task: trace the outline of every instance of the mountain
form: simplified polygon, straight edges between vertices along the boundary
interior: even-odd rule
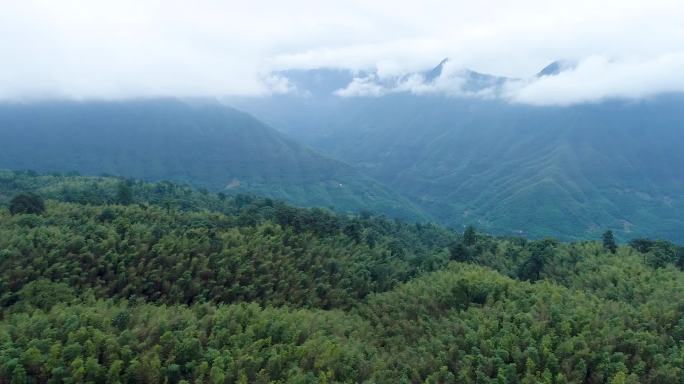
[[[336,90],[343,88],[353,80],[355,74],[347,70],[339,69],[318,68],[316,69],[306,70],[294,69],[276,72],[276,75],[287,79],[290,85],[294,88],[295,92],[300,94],[301,96],[310,97],[314,96],[319,98],[332,96]]]
[[[195,101],[191,102],[165,99],[112,102],[53,102],[0,105],[0,167],[51,172],[75,171],[90,175],[109,174],[149,180],[169,180],[185,182],[212,190],[234,193],[245,192],[284,199],[300,205],[313,206],[330,206],[345,211],[369,210],[410,219],[422,219],[424,215],[407,201],[349,165],[323,156],[299,144],[247,114],[214,102]]]
[[[287,79],[294,92],[256,97],[224,97],[221,102],[249,112],[270,125],[308,145],[318,147],[322,139],[336,135],[342,125],[339,121],[347,121],[351,118],[364,119],[359,114],[379,96],[390,97],[415,92],[414,96],[432,96],[442,93],[448,93],[452,95],[480,95],[490,97],[501,92],[507,82],[515,79],[487,74],[468,69],[455,68],[449,59],[445,58],[431,70],[392,76],[380,76],[375,70],[357,71],[330,68],[302,69],[293,69],[275,72],[275,75]],[[360,81],[365,85],[378,90],[378,95],[358,95],[361,97],[342,97],[338,94]]]
[[[461,80],[458,89],[453,89],[454,93],[460,91],[467,93],[475,93],[483,91],[494,90],[499,91],[502,86],[510,79],[504,77],[487,74],[468,69],[460,69],[455,71],[447,72],[446,66],[450,63],[449,59],[445,57],[437,66],[430,70],[419,74],[426,85],[433,85],[440,80],[452,78],[457,78]]]
[[[537,73],[536,77],[550,76],[554,76],[559,74],[564,71],[574,68],[576,66],[573,62],[566,60],[556,60],[551,63],[545,67]]]
[[[271,108],[276,99],[256,99],[236,101],[242,108],[268,120],[277,128],[328,155],[354,165],[408,198],[446,224],[457,226],[472,224],[499,234],[522,234],[533,237],[556,236],[566,240],[594,238],[605,228],[612,228],[621,240],[637,236],[652,236],[684,241],[684,213],[684,156],[681,149],[684,145],[684,97],[680,95],[663,95],[644,100],[608,100],[598,103],[569,106],[531,106],[508,102],[500,98],[468,94],[469,83],[475,93],[490,89],[495,93],[508,79],[467,71],[450,71],[461,78],[462,93],[438,93],[390,92],[379,97],[350,97],[324,100],[324,108],[317,108],[315,100],[287,96],[287,109]],[[568,68],[568,64],[557,62],[541,71],[541,75],[550,76]],[[433,72],[442,74],[443,61]],[[307,110],[306,116],[296,115],[300,110]]]
[[[430,70],[424,73],[423,76],[426,82],[432,82],[434,81],[441,76],[444,70],[444,66],[449,62],[449,58],[444,58],[439,64]]]
[[[621,102],[565,108],[524,107],[503,102],[460,99],[419,98],[402,95],[373,100],[359,119],[347,122],[338,136],[333,135],[319,143],[322,150],[364,168],[372,175],[409,197],[445,222],[454,225],[473,223],[498,233],[525,234],[536,237],[553,235],[568,239],[593,237],[606,228],[614,228],[623,239],[637,235],[660,236],[681,240],[684,235],[678,229],[684,225],[684,157],[679,149],[684,145],[681,129],[683,99],[677,97],[634,104]],[[346,127],[360,127],[357,131]]]

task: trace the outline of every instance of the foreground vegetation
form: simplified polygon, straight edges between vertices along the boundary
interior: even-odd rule
[[[432,225],[404,223],[372,215],[344,216],[318,209],[299,209],[268,199],[217,195],[171,183],[150,184],[117,179],[1,172],[0,183],[0,382],[159,382],[268,383],[272,382],[483,383],[684,383],[684,251],[669,242],[638,239],[613,249],[608,235],[603,241],[561,243],[551,239],[532,241],[519,238],[494,238],[468,228],[463,234]]]

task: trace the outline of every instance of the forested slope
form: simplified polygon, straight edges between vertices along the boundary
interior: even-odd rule
[[[611,227],[622,240],[640,236],[660,237],[684,242],[680,228],[684,226],[684,164],[682,127],[684,98],[681,94],[659,96],[643,100],[607,100],[595,103],[567,106],[533,106],[510,102],[494,97],[454,94],[396,92],[376,97],[337,97],[332,89],[326,96],[302,97],[295,95],[229,101],[317,150],[356,166],[425,210],[444,225],[461,226],[476,222],[481,227],[498,234],[539,238],[551,236],[568,240],[580,240],[598,236],[604,227]],[[325,76],[327,72],[314,72],[311,77]]]
[[[203,100],[186,101],[174,99],[146,99],[122,101],[0,103],[0,167],[18,170],[32,170],[44,172],[79,172],[86,175],[110,174],[152,181],[171,180],[226,193],[255,193],[285,200],[297,205],[333,207],[341,212],[356,212],[364,209],[414,220],[427,218],[422,212],[401,196],[351,166],[324,156],[292,140],[247,114],[211,101]]]
[[[5,172],[0,180],[0,382],[203,382],[226,383],[312,382],[555,383],[684,383],[684,251],[670,242],[638,239],[615,250],[598,242],[563,243],[550,239],[534,241],[488,236],[469,228],[461,235],[434,225],[410,224],[371,215],[341,216],[324,210],[295,208],[269,199],[221,196],[170,183],[140,183],[122,179],[69,176],[35,176],[25,173]]]

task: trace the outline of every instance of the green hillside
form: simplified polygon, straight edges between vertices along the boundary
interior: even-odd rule
[[[449,97],[440,95],[395,94],[376,98],[322,98],[319,102],[303,98],[244,100],[237,104],[265,119],[278,128],[329,155],[357,166],[430,213],[442,223],[455,226],[474,224],[496,233],[536,237],[555,236],[566,240],[596,238],[604,227],[613,228],[620,239],[650,235],[684,242],[684,170],[683,99],[677,95],[663,96],[641,101],[606,101],[601,103],[564,107],[531,107],[494,99]],[[289,108],[271,107],[283,103]],[[305,109],[307,114],[291,112]]]
[[[428,224],[405,224],[380,217],[337,215],[325,210],[295,208],[274,200],[218,195],[167,182],[149,184],[104,177],[48,176],[3,172],[0,182],[0,382],[297,383],[584,383],[684,383],[684,303],[684,249],[667,242],[642,239],[611,251],[609,242],[561,243],[551,239],[496,238],[470,229],[461,234]]]
[[[153,181],[166,180],[179,181],[231,194],[247,192],[284,199],[298,205],[334,207],[339,210],[357,212],[364,209],[414,220],[426,218],[422,212],[406,200],[350,166],[323,156],[291,140],[248,115],[216,103],[199,101],[185,102],[170,99],[117,102],[63,102],[19,104],[0,104],[0,167],[13,169],[52,172],[76,171],[88,175],[111,174]]]

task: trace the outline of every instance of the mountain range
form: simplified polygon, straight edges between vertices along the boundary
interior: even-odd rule
[[[413,221],[436,221],[459,229],[470,224],[496,234],[535,237],[553,236],[566,240],[595,238],[606,229],[612,229],[620,241],[647,235],[684,242],[684,134],[684,95],[663,95],[642,100],[611,100],[567,106],[534,106],[517,103],[502,97],[509,85],[527,79],[512,79],[454,67],[447,58],[430,70],[386,78],[373,71],[355,72],[339,69],[290,70],[277,73],[288,80],[294,91],[282,95],[204,100],[155,99],[118,101],[5,103],[0,106],[0,168],[29,169],[46,172],[76,171],[90,175],[109,174],[148,180],[172,180],[233,194],[243,192],[282,199],[301,206],[323,206],[347,213],[367,210]],[[557,61],[539,71],[532,78],[556,76],[575,67],[570,61]]]
[[[334,96],[342,89],[348,89],[358,75],[348,72],[349,83],[316,98],[304,88],[311,83],[303,70],[292,81],[298,92],[273,97],[232,99],[226,101],[251,113],[278,129],[323,153],[354,165],[412,201],[441,222],[457,227],[474,224],[494,233],[537,237],[554,236],[569,240],[596,237],[605,228],[612,228],[621,240],[637,236],[657,236],[684,241],[684,157],[681,150],[683,145],[684,97],[678,94],[663,95],[643,100],[614,100],[566,106],[533,106],[512,102],[499,96],[508,84],[521,80],[484,74],[469,70],[445,70],[446,60],[430,71],[375,82],[385,92],[347,97]],[[556,76],[575,67],[569,61],[556,61],[538,72],[533,78]],[[337,79],[341,78],[340,70],[319,70],[311,72],[317,84],[333,84],[321,79],[325,73],[334,73]],[[423,88],[402,86],[413,76]],[[364,78],[377,79],[372,75],[363,74]],[[439,83],[437,88],[424,88]]]

